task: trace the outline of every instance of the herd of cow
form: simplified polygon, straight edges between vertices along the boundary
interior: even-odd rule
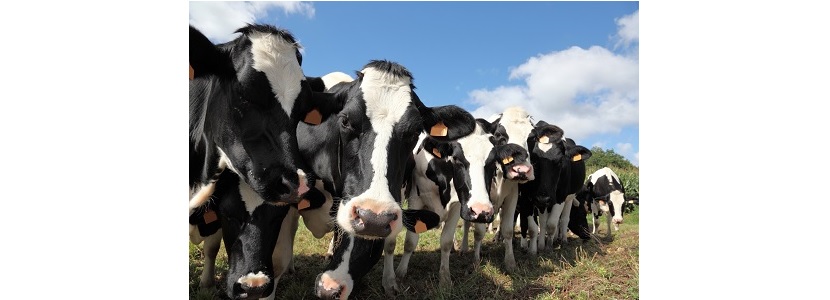
[[[353,77],[337,71],[321,77],[304,76],[300,47],[290,32],[268,25],[254,24],[239,29],[237,39],[216,46],[192,25],[189,36],[190,86],[190,150],[190,241],[195,244],[204,243],[204,270],[200,278],[200,287],[213,285],[216,256],[224,240],[229,266],[225,291],[231,299],[274,299],[278,280],[293,267],[293,244],[300,217],[316,239],[334,231],[327,255],[327,267],[319,273],[313,287],[317,297],[325,299],[347,299],[355,285],[383,257],[383,289],[392,296],[398,291],[396,280],[404,277],[421,232],[441,226],[440,284],[450,286],[449,257],[459,218],[463,219],[464,238],[460,251],[467,252],[467,233],[471,224],[474,230],[474,257],[478,263],[484,233],[498,215],[500,219],[499,239],[504,242],[504,270],[513,271],[516,267],[513,251],[514,221],[520,217],[522,244],[532,254],[566,241],[568,229],[585,240],[597,231],[599,214],[609,213],[607,229],[622,222],[623,189],[617,176],[606,167],[586,177],[585,161],[592,153],[565,136],[562,128],[542,121],[534,123],[529,114],[519,106],[507,109],[494,120],[477,119],[457,106],[426,107],[416,94],[412,74],[400,64],[383,60],[370,61]],[[406,230],[404,251],[397,268],[393,269],[396,235]],[[589,230],[586,215],[594,213],[593,229]]]

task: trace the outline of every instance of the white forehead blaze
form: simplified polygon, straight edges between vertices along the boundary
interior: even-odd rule
[[[362,71],[363,75],[363,80],[360,87],[366,104],[366,114],[376,135],[370,161],[374,172],[372,180],[368,191],[376,191],[376,193],[388,193],[387,168],[388,145],[392,137],[394,126],[401,120],[411,103],[411,79],[407,77],[401,77],[371,68],[367,68]]]
[[[253,68],[265,74],[271,86],[273,92],[276,96],[287,115],[290,116],[295,101],[301,90],[301,81],[304,77],[296,56],[296,45],[292,44],[276,35],[268,33],[261,33],[257,32],[249,35],[252,45],[251,50],[254,62]]]
[[[603,168],[598,170],[591,175],[589,176],[589,180],[593,183],[591,184],[596,184],[599,178],[603,176],[607,176],[609,183],[609,184],[613,189],[613,181],[610,179],[612,178],[618,182],[618,183],[622,184],[622,183],[619,178],[610,168],[606,167]]]
[[[470,201],[474,203],[480,200],[489,201],[489,196],[487,190],[484,173],[485,161],[488,157],[493,147],[489,140],[489,134],[475,134],[482,131],[477,123],[474,133],[457,140],[461,147],[465,157],[469,164],[469,174],[471,183],[470,192],[471,196]]]
[[[254,210],[261,205],[264,204],[264,200],[247,184],[244,181],[240,180],[239,185],[239,190],[241,199],[245,205],[246,209],[251,216]]]
[[[501,118],[500,123],[505,129],[508,135],[508,143],[519,145],[528,150],[527,138],[533,128],[529,114],[523,109],[519,107],[511,107],[506,109]]]

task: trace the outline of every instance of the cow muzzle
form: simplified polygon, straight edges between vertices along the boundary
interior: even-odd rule
[[[271,278],[267,275],[260,271],[256,274],[250,273],[239,278],[235,284],[233,290],[234,292],[233,299],[258,299],[269,295],[273,286],[271,283]]]
[[[535,179],[533,168],[532,164],[526,163],[522,163],[511,166],[508,170],[507,175],[508,179],[515,180],[521,182],[525,182],[530,181]]]
[[[315,295],[321,299],[326,300],[342,300],[348,299],[347,286],[339,283],[325,273],[318,275],[316,282],[318,283],[315,286]]]
[[[362,238],[371,239],[384,238],[392,234],[398,233],[402,227],[402,210],[399,204],[393,200],[385,201],[364,198],[362,199],[353,199],[344,204],[339,208],[337,220],[339,225],[346,231]]]
[[[491,204],[475,203],[469,205],[469,208],[462,212],[462,218],[468,221],[476,223],[491,223],[494,219],[494,210]]]

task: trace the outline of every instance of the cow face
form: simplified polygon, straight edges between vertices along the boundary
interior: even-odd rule
[[[533,167],[529,161],[529,155],[526,149],[518,145],[510,143],[505,145],[493,147],[486,160],[485,173],[487,182],[492,182],[495,176],[500,176],[506,179],[520,183],[525,183],[534,179],[534,175]]]
[[[405,174],[405,163],[416,143],[420,133],[425,131],[438,140],[453,140],[472,132],[475,123],[471,115],[462,109],[454,106],[430,108],[423,105],[415,92],[411,73],[400,65],[386,61],[372,61],[358,73],[357,80],[339,83],[328,90],[345,104],[337,119],[337,126],[340,133],[339,139],[340,163],[344,197],[339,206],[336,218],[338,224],[347,233],[369,239],[380,238],[399,233],[402,227],[402,215],[400,193]]]
[[[458,152],[452,155],[454,169],[453,181],[461,204],[461,217],[468,222],[489,223],[494,220],[494,210],[489,191],[492,176],[488,176],[489,172],[494,172],[495,161],[492,160],[498,156],[492,152],[504,146],[502,145],[495,147],[491,142],[492,135],[484,133],[480,125],[475,133],[458,140]],[[521,155],[514,156],[514,162],[517,157],[521,160]]]
[[[191,187],[196,186],[195,190],[212,190],[216,174],[227,168],[237,174],[267,203],[296,203],[304,191],[302,175],[303,164],[299,157],[295,132],[298,121],[318,124],[337,108],[331,106],[325,94],[313,93],[300,68],[301,57],[298,44],[289,32],[266,25],[250,25],[237,30],[241,35],[233,41],[217,46],[213,44],[194,27],[190,26],[190,61],[193,77],[190,83],[190,135],[192,148],[199,148],[203,157],[202,171],[191,177]],[[201,205],[211,193],[194,193],[199,196],[191,199],[191,208]]]
[[[530,152],[530,157],[534,167],[536,179],[532,183],[534,186],[531,193],[533,197],[533,203],[538,207],[546,207],[557,194],[557,187],[565,164],[569,164],[565,156],[565,146],[562,137],[564,133],[562,129],[557,126],[549,124],[543,121],[539,121],[527,138],[527,142]]]

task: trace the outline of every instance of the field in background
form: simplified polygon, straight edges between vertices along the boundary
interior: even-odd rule
[[[476,272],[472,272],[472,253],[453,253],[450,257],[450,268],[454,286],[448,290],[439,288],[438,271],[440,260],[439,229],[434,229],[421,234],[419,245],[411,260],[406,278],[397,282],[402,292],[394,299],[639,299],[639,211],[636,206],[633,211],[624,215],[624,222],[611,238],[605,238],[604,215],[601,220],[599,240],[583,242],[571,235],[567,245],[549,252],[541,251],[535,258],[518,246],[518,239],[514,239],[514,250],[518,270],[512,274],[506,274],[503,269],[504,246],[493,241],[494,234],[488,232],[482,245],[481,268]],[[313,293],[314,280],[327,264],[323,257],[332,234],[316,240],[304,226],[301,220],[295,243],[295,261],[296,273],[284,275],[277,287],[277,299],[317,299]],[[226,271],[228,267],[224,248],[220,249],[217,261],[216,288],[201,291],[198,287],[198,279],[202,269],[201,246],[190,245],[189,284],[191,300],[225,299],[224,284]],[[350,299],[389,299],[384,295],[381,283],[382,259],[362,281],[357,282]],[[405,234],[400,233],[395,253],[395,268],[402,253]],[[461,230],[456,231],[456,249],[458,249],[462,235]],[[468,243],[472,246],[472,232]]]

